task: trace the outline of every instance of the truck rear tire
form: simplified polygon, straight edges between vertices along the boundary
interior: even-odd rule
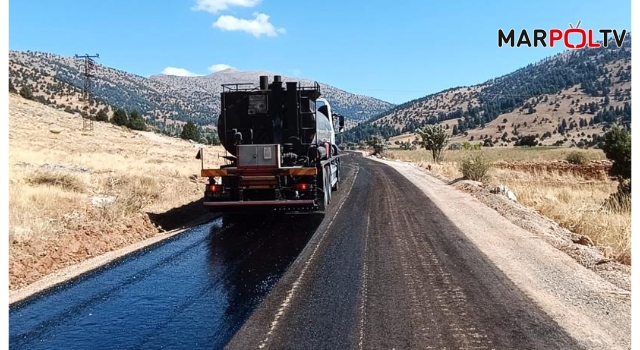
[[[329,199],[329,195],[330,191],[327,191],[328,187],[327,186],[327,179],[326,172],[323,171],[322,178],[322,189],[318,188],[318,194],[317,192],[319,210],[321,211],[325,211],[328,207]]]

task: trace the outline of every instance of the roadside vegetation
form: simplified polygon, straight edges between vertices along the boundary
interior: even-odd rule
[[[606,152],[601,149],[584,149],[549,147],[474,147],[470,145],[450,144],[443,153],[441,162],[434,162],[432,152],[425,149],[407,150],[394,145],[387,151],[387,157],[416,163],[420,166],[429,169],[431,173],[446,181],[465,179],[480,181],[490,186],[505,185],[515,193],[519,202],[532,208],[573,232],[587,236],[598,246],[605,247],[617,261],[627,264],[631,264],[630,166],[630,133],[621,127],[614,127],[604,136],[607,140]]]

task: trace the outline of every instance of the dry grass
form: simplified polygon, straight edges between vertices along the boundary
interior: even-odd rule
[[[83,193],[86,189],[86,185],[84,182],[74,175],[60,172],[41,172],[39,171],[27,179],[28,183],[34,185],[41,185],[57,187],[61,188],[61,189],[79,193]]]
[[[32,238],[53,236],[65,230],[65,216],[73,215],[96,220],[114,220],[143,212],[162,212],[200,198],[203,190],[203,185],[188,178],[200,172],[200,161],[194,159],[198,147],[188,142],[146,132],[133,132],[121,129],[105,123],[94,123],[94,131],[81,131],[82,123],[81,118],[11,95],[10,100],[10,237],[13,242],[23,242]],[[213,166],[218,164],[215,154],[222,151],[222,147],[207,147],[205,151],[208,159],[206,166]],[[100,205],[91,204],[94,197],[105,197],[116,198],[111,203]],[[48,132],[53,126],[63,130],[60,134]]]
[[[603,150],[593,149],[577,150],[568,148],[550,147],[527,147],[517,148],[495,147],[483,147],[482,151],[488,160],[492,162],[502,161],[509,162],[537,162],[565,160],[568,155],[574,152],[578,152],[584,156],[587,160],[601,160],[606,159]],[[415,162],[424,161],[428,162],[432,161],[431,152],[423,149],[411,151],[395,149],[390,149],[388,152],[401,159],[407,160]],[[459,162],[469,155],[473,151],[457,150],[444,150],[443,155],[445,162]]]
[[[192,143],[147,132],[135,132],[121,129],[106,123],[94,123],[94,131],[82,131],[82,121],[79,117],[12,95],[9,100],[9,192],[10,290],[21,286],[65,265],[157,234],[145,213],[161,213],[202,198],[205,180],[198,178],[201,164],[194,158],[200,146]],[[216,154],[224,152],[222,148],[207,146],[205,150],[205,166],[212,167],[220,164]],[[71,252],[61,242],[75,242]],[[61,129],[60,133],[50,133],[51,128]],[[56,251],[42,251],[54,247]],[[77,245],[81,241],[83,249]]]
[[[79,215],[79,210],[85,206],[86,195],[71,191],[55,186],[35,186],[22,182],[9,185],[9,218],[10,224],[9,237],[10,243],[19,243],[27,241],[34,237],[45,237],[54,238],[66,230],[70,219]]]
[[[489,178],[487,182],[495,185],[504,184],[516,194],[520,203],[535,209],[542,215],[549,217],[563,227],[576,233],[588,236],[598,246],[610,247],[614,258],[622,263],[631,264],[631,221],[630,208],[611,208],[603,204],[610,195],[616,192],[617,183],[608,179],[596,178],[587,178],[572,174],[560,173],[557,171],[494,169],[489,170]],[[447,181],[463,177],[458,165],[471,151],[449,151],[445,153],[445,161],[439,164],[433,163],[429,154],[423,150],[410,151],[390,150],[392,158],[415,162],[422,167],[430,167],[433,174]],[[486,148],[482,151],[490,161],[519,162],[547,162],[565,159],[570,152],[577,152],[573,149],[549,148],[516,149],[500,148]],[[602,150],[580,150],[581,155],[590,160],[605,159]]]
[[[495,170],[492,182],[505,184],[517,194],[518,201],[537,210],[541,214],[550,218],[562,226],[576,233],[585,235],[591,238],[595,245],[611,247],[614,257],[621,262],[630,264],[631,254],[631,219],[630,212],[623,210],[613,210],[607,206],[603,205],[610,194],[616,192],[616,183],[612,181],[596,181],[566,174],[560,175],[554,172],[533,174],[510,170]]]

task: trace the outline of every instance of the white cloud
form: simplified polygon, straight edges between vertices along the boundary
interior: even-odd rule
[[[197,5],[191,9],[198,11],[204,11],[212,13],[216,13],[222,10],[227,10],[230,6],[249,7],[253,7],[260,3],[261,0],[196,0]]]
[[[161,73],[166,75],[183,76],[199,76],[199,74],[194,73],[182,68],[170,67],[166,67]]]
[[[264,35],[271,36],[276,36],[280,33],[284,33],[286,32],[284,28],[280,28],[276,29],[269,21],[269,16],[263,13],[254,13],[255,18],[251,20],[237,18],[233,16],[227,15],[220,16],[213,26],[226,31],[245,31],[257,37]]]
[[[211,72],[217,72],[225,70],[231,68],[235,69],[235,68],[229,65],[225,64],[215,64],[207,68]]]

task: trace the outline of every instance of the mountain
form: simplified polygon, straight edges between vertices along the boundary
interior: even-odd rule
[[[241,71],[230,69],[205,76],[186,77],[163,75],[155,75],[147,78],[101,65],[96,59],[92,89],[95,101],[89,111],[82,99],[83,79],[83,60],[47,53],[28,51],[9,51],[9,73],[10,81],[18,90],[25,86],[30,87],[36,100],[48,104],[78,112],[84,110],[92,114],[101,108],[114,109],[137,110],[143,114],[151,124],[158,123],[166,117],[170,121],[192,121],[200,125],[214,125],[220,112],[220,95],[222,83],[251,83],[258,85],[260,75],[268,75],[273,78],[273,73],[258,71]],[[394,106],[390,103],[366,96],[353,94],[326,84],[320,83],[322,96],[332,103],[335,111],[344,115],[351,126],[359,122]],[[307,79],[290,78],[283,76],[283,81],[298,81],[306,85],[312,85],[314,81]]]
[[[428,124],[443,124],[455,141],[492,140],[485,143],[506,145],[516,143],[525,136],[531,136],[546,145],[593,145],[596,136],[602,133],[602,128],[613,122],[629,123],[631,115],[631,41],[629,35],[622,47],[594,48],[566,51],[527,66],[509,74],[472,86],[452,88],[401,104],[347,131],[344,135],[345,141],[356,142],[376,134],[395,140],[412,140],[416,129]]]
[[[211,101],[217,106],[219,105],[220,93],[222,89],[221,84],[249,83],[257,86],[261,75],[269,75],[269,82],[273,81],[274,73],[265,71],[240,71],[231,68],[205,76],[189,77],[166,75],[162,74],[151,76],[149,80],[163,83],[194,94],[206,94],[214,91]],[[395,105],[368,96],[353,94],[323,83],[319,83],[321,93],[329,102],[335,111],[350,119],[357,121],[362,121],[393,107]],[[295,81],[304,86],[312,86],[315,82],[309,79],[282,76],[282,81]]]

